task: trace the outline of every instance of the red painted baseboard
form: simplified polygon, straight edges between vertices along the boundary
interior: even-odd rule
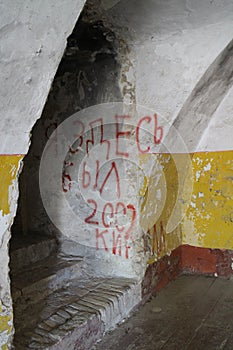
[[[160,290],[167,285],[169,281],[174,280],[181,272],[181,247],[174,249],[169,256],[167,255],[160,259],[156,262],[148,266],[144,278],[142,282],[142,298],[146,298],[154,294]]]
[[[156,262],[148,266],[142,284],[142,297],[146,298],[160,290],[167,285],[169,281],[173,280],[180,274],[184,272],[195,274],[202,274],[230,277],[233,273],[232,265],[233,263],[233,251],[229,250],[213,249],[197,247],[186,245],[182,245],[172,251],[170,255],[165,256]]]
[[[213,249],[197,247],[186,245],[181,245],[182,265],[182,271],[185,272],[206,274],[222,276],[228,277],[233,274],[232,266],[233,260],[233,251],[229,250]]]

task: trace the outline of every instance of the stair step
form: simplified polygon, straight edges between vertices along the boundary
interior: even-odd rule
[[[55,238],[42,235],[36,235],[32,234],[31,236],[25,236],[20,235],[17,237],[12,237],[11,244],[11,267],[12,269],[16,268],[19,269],[46,258],[57,251],[58,244]]]
[[[74,281],[67,287],[56,291],[46,296],[46,298],[34,304],[30,304],[23,312],[17,311],[14,322],[16,331],[14,341],[14,348],[18,350],[32,349],[51,350],[89,350],[98,340],[102,338],[104,333],[128,316],[130,311],[139,303],[141,294],[140,285],[135,281],[130,279],[112,278],[102,278],[94,279],[84,280],[78,283]]]
[[[71,279],[83,277],[84,262],[82,257],[77,257],[73,258],[67,257],[52,256],[39,261],[38,261],[20,270],[15,269],[11,271],[12,291],[13,300],[15,304],[20,304],[22,308],[30,302],[33,303],[58,289],[71,282]]]

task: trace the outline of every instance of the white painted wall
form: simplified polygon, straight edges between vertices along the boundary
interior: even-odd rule
[[[157,111],[171,122],[175,120],[185,102],[204,73],[233,37],[233,0],[149,0],[145,2],[140,0],[122,1],[104,2],[113,25],[119,28],[122,36],[132,50],[130,54],[132,66],[128,75],[134,85],[136,81],[136,102]],[[48,1],[38,0],[4,0],[0,2],[1,9],[0,48],[0,74],[1,78],[0,93],[1,116],[0,121],[0,154],[26,154],[29,146],[31,128],[40,116],[56,71],[66,45],[66,39],[72,31],[85,0],[52,0]],[[197,149],[213,150],[213,144],[219,129],[225,140],[214,147],[222,149],[233,149],[231,132],[224,133],[232,123],[231,90],[214,115],[207,131]],[[11,202],[11,215],[0,219],[1,257],[0,285],[4,287],[0,291],[0,298],[10,304],[8,275],[7,246],[9,235],[9,228],[15,213],[17,196],[17,184],[15,184]],[[189,133],[195,133],[194,127],[190,127]]]
[[[124,28],[128,36],[128,40],[135,56],[135,63],[136,97],[137,103],[153,109],[159,113],[172,123],[176,118],[185,102],[204,73],[226,46],[233,39],[233,2],[229,0],[218,1],[200,0],[149,0],[145,2],[138,0],[133,0],[129,2],[121,1],[109,11],[118,26]],[[220,149],[232,149],[233,143],[231,138],[227,137]],[[196,125],[192,122],[194,118],[190,115],[190,129],[183,132],[193,134]],[[202,146],[192,143],[188,151],[202,150]],[[205,144],[205,149],[213,149],[212,142]],[[221,117],[233,121],[228,114]]]
[[[83,6],[85,0],[52,0],[48,1],[38,0],[1,0],[0,5],[0,77],[1,81],[0,88],[0,154],[26,154],[28,150],[30,141],[30,131],[35,122],[39,118],[48,95],[49,90],[66,45],[66,39],[72,31]],[[11,312],[11,302],[8,272],[8,250],[9,232],[15,213],[18,194],[17,181],[9,188],[10,194],[10,214],[0,218],[0,261],[1,265],[0,278],[0,299],[5,308],[5,315]],[[0,344],[4,345],[10,335],[0,334]],[[1,186],[4,186],[4,179],[1,179]]]
[[[208,127],[203,134],[203,135],[197,148],[204,151],[213,151],[232,150],[233,148],[233,102],[232,104],[233,98],[233,88],[231,88],[214,114],[210,122]]]
[[[6,153],[10,154],[14,153],[23,154],[27,153],[31,129],[35,122],[40,116],[50,88],[53,78],[66,46],[66,39],[72,31],[84,3],[84,0],[71,0],[63,1],[23,0],[25,1],[14,0],[8,1],[1,1],[0,57],[0,75],[1,79],[0,92],[1,117],[0,120],[0,137],[2,141],[0,147],[0,154]]]

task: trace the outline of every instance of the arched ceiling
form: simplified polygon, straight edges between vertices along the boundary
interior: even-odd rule
[[[113,22],[124,32],[135,57],[134,68],[135,72],[136,98],[137,103],[154,109],[176,127],[186,142],[190,152],[198,150],[202,150],[200,140],[204,138],[217,127],[218,123],[213,123],[214,127],[207,129],[215,113],[220,107],[232,84],[232,46],[231,41],[233,37],[233,2],[229,0],[218,1],[200,0],[193,1],[189,0],[149,0],[145,2],[137,0],[120,1],[108,10]],[[233,145],[230,136],[224,143],[224,147],[232,150]],[[226,114],[221,114],[221,120],[225,119],[229,120],[229,105]],[[211,145],[202,140],[205,144],[205,149],[211,149]],[[219,132],[215,131],[214,136]],[[176,147],[173,142],[174,150]]]

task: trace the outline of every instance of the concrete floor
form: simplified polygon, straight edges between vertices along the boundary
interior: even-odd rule
[[[134,316],[119,326],[116,330],[111,333],[106,335],[102,341],[93,348],[97,350],[154,350],[158,349],[169,350],[187,349],[188,350],[203,350],[216,349],[233,350],[233,280],[198,276],[188,276],[182,275],[175,281],[171,283],[154,298],[140,309]]]

